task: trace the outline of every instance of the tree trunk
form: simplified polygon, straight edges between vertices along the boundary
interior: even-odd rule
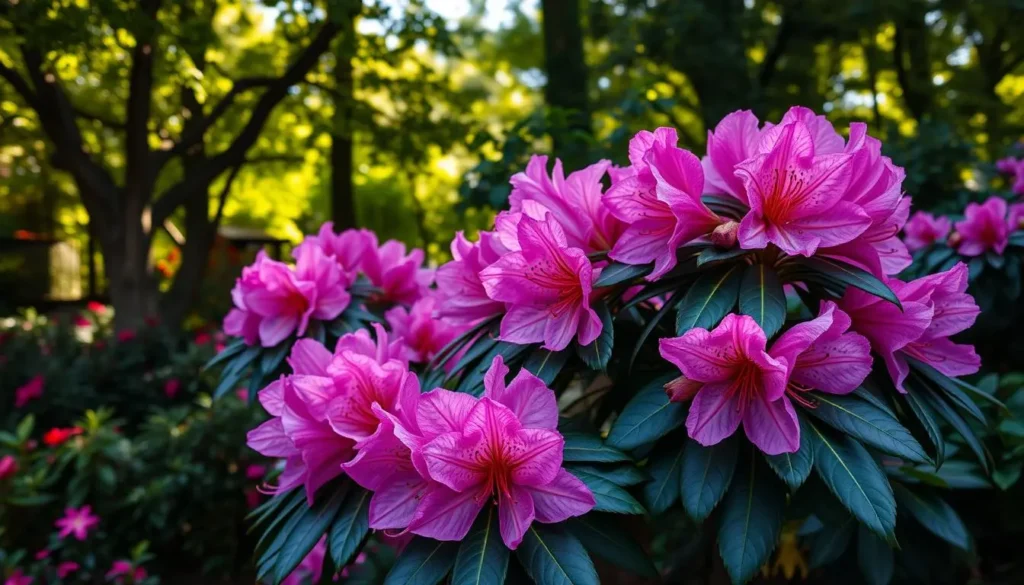
[[[589,107],[587,77],[588,73],[584,55],[583,36],[579,0],[542,0],[542,21],[547,82],[544,93],[548,106],[562,110],[566,113],[567,136],[552,136],[554,152],[565,160],[572,169],[585,163],[588,146],[587,136],[592,135],[591,113]],[[573,136],[582,132],[582,136]]]
[[[336,93],[335,100],[334,126],[332,135],[331,162],[331,217],[336,230],[356,227],[357,223],[354,199],[353,170],[353,144],[352,127],[354,86],[353,73],[353,60],[357,49],[355,23],[361,9],[361,2],[357,0],[348,0],[344,12],[340,17],[342,23],[340,37],[336,43],[334,77]]]
[[[115,308],[114,324],[118,331],[138,329],[144,325],[147,318],[158,318],[160,294],[149,265],[151,233],[142,223],[143,214],[138,198],[124,198],[125,207],[120,215],[120,222],[113,233],[99,234],[111,303]]]

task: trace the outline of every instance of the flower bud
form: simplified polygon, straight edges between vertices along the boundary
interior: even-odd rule
[[[739,224],[736,221],[730,220],[721,224],[714,229],[710,237],[712,243],[717,247],[727,249],[734,247],[737,241],[737,233]]]
[[[947,245],[952,248],[957,247],[960,243],[963,237],[957,232],[952,232],[947,240]]]
[[[684,376],[680,376],[664,385],[665,390],[671,402],[690,402],[703,385],[699,382],[696,382],[689,379]]]

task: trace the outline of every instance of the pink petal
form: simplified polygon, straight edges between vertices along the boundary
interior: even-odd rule
[[[531,487],[550,483],[555,477],[561,467],[564,440],[558,432],[545,429],[521,429],[514,435],[508,438],[503,446],[504,457],[511,467],[511,480],[517,484]]]
[[[385,483],[391,481],[390,477],[394,472],[413,472],[409,448],[396,438],[393,425],[388,418],[384,417],[376,433],[359,444],[355,457],[341,466],[346,472],[359,485],[369,490],[380,490]]]
[[[663,358],[676,365],[688,379],[704,383],[723,382],[731,379],[735,368],[741,358],[738,349],[733,343],[732,334],[721,325],[713,332],[709,332],[705,329],[695,328],[676,338],[664,338],[659,341],[660,352]]]
[[[855,390],[864,380],[870,372],[873,360],[870,351],[870,344],[867,339],[857,333],[849,332],[834,340],[816,342],[797,359],[793,367],[792,379],[798,383],[830,394],[846,394]]]
[[[980,368],[980,358],[975,351],[973,346],[954,343],[947,338],[941,338],[925,342],[915,342],[904,348],[904,352],[932,366],[940,372],[948,376],[962,376],[976,373]]]
[[[852,241],[870,226],[870,218],[857,206],[844,201],[830,203],[830,209],[817,215],[810,215],[793,219],[784,226],[770,225],[776,232],[777,244],[788,253],[808,256],[813,255],[817,248],[835,246]]]
[[[312,375],[296,375],[289,378],[289,382],[295,393],[305,404],[311,417],[319,421],[326,420],[328,416],[329,404],[338,394],[333,380],[327,377]]]
[[[486,469],[478,459],[487,451],[488,447],[479,433],[464,435],[458,431],[439,435],[422,447],[421,452],[431,478],[458,492],[470,491],[484,483],[487,478]]]
[[[537,520],[543,523],[555,523],[560,522],[570,517],[580,516],[590,511],[596,504],[593,495],[583,482],[565,470],[560,468],[554,479],[549,484],[527,488],[532,496]]]
[[[707,183],[705,190],[710,193],[726,193],[735,196],[743,202],[747,202],[746,193],[742,182],[734,173],[735,166],[754,154],[760,134],[758,119],[749,111],[738,111],[729,114],[718,123],[713,132],[708,132],[707,155],[703,162]]]
[[[409,532],[442,541],[455,541],[462,540],[468,532],[487,499],[474,490],[461,493],[453,491],[439,484],[434,484],[428,490],[409,525]]]
[[[503,541],[509,549],[514,550],[519,546],[525,533],[535,518],[534,502],[528,490],[519,486],[511,485],[508,494],[500,493],[498,505],[500,533]]]
[[[426,492],[428,484],[416,472],[392,474],[373,495],[369,506],[369,525],[374,530],[401,529],[409,526],[412,521],[417,508]]]
[[[484,376],[484,383],[485,391],[483,395],[502,403],[498,396],[503,396],[506,388],[505,379],[510,369],[505,365],[501,355],[497,355],[493,359]]]
[[[800,432],[798,419],[790,400],[784,396],[774,402],[770,402],[763,397],[758,397],[750,401],[747,406],[747,410],[743,417],[743,422],[745,434],[760,450],[769,455],[774,455],[796,452],[800,446],[799,436]]]
[[[669,248],[668,243],[672,236],[676,221],[674,217],[669,216],[665,218],[642,219],[630,225],[620,237],[609,254],[610,258],[623,263],[636,265],[655,262],[655,270],[647,279],[653,280],[666,273],[674,267],[677,261],[675,251]]]
[[[267,457],[285,458],[299,453],[286,434],[280,418],[272,418],[247,433],[247,444],[250,448]]]
[[[523,426],[529,428],[548,429],[552,430],[556,429],[558,421],[558,412],[557,401],[553,391],[547,387],[544,382],[525,369],[521,369],[515,380],[500,392],[488,391],[487,396],[512,410]]]
[[[733,397],[730,382],[706,384],[697,394],[691,403],[686,422],[686,426],[690,437],[702,445],[709,446],[716,444],[732,435],[739,426],[744,414],[740,403]]]
[[[557,315],[548,314],[544,329],[543,348],[553,351],[560,351],[566,348],[577,334],[580,322],[580,313],[585,308],[579,307],[565,310]]]
[[[773,344],[769,353],[773,357],[785,359],[788,364],[795,364],[798,356],[804,352],[832,326],[833,319],[832,315],[834,308],[824,312],[812,320],[799,323],[783,333]]]
[[[259,328],[259,332],[261,343],[264,347],[273,347],[288,337],[296,329],[299,324],[299,317],[293,314],[280,314],[273,316],[264,318],[260,323]]]
[[[500,325],[499,336],[501,340],[519,344],[527,344],[545,341],[545,331],[550,314],[545,308],[522,305],[516,305],[509,308],[502,320]]]
[[[460,430],[464,428],[470,412],[477,403],[477,399],[470,395],[439,388],[422,395],[416,411],[417,421],[421,432],[428,437]]]
[[[258,399],[266,411],[273,416],[281,416],[284,408],[284,399],[283,395],[284,387],[284,382],[280,379],[272,382],[258,393]]]

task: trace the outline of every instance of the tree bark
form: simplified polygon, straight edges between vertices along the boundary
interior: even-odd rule
[[[571,169],[584,163],[588,146],[587,136],[593,135],[587,83],[588,72],[584,54],[583,37],[579,0],[542,0],[542,20],[546,74],[547,78],[544,94],[547,105],[565,111],[568,137],[552,136],[555,153],[568,161]]]
[[[353,179],[353,145],[352,124],[354,92],[353,62],[357,49],[355,22],[361,10],[361,0],[348,0],[342,13],[339,17],[341,26],[340,37],[336,42],[334,75],[335,89],[335,108],[330,159],[331,163],[331,217],[336,230],[340,230],[357,227]]]

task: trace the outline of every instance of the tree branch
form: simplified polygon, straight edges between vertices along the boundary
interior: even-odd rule
[[[223,212],[233,183],[243,165],[236,165],[230,172],[218,196],[218,205],[214,217],[211,222],[212,229],[215,234],[221,222],[223,216]]]
[[[75,115],[79,118],[85,120],[98,122],[105,126],[120,130],[124,130],[126,126],[125,122],[96,113],[86,111],[74,105],[72,108]]]
[[[896,25],[895,28],[893,44],[893,55],[894,67],[898,83],[901,89],[905,103],[912,116],[916,119],[920,119],[920,114],[916,112],[913,104],[911,84],[904,62],[905,42],[904,38],[905,34],[902,25]]]
[[[166,218],[190,196],[205,196],[204,187],[225,170],[244,161],[247,152],[256,141],[275,107],[287,96],[289,88],[301,82],[309,71],[317,64],[321,55],[328,50],[331,40],[339,30],[337,24],[326,22],[314,38],[282,75],[271,84],[256,103],[246,124],[226,150],[210,158],[169,189],[153,205],[153,222],[159,222]]]
[[[799,10],[800,3],[796,3],[784,12],[772,46],[761,65],[758,75],[758,84],[759,92],[763,93],[763,88],[769,85],[778,67],[778,63],[785,52],[788,44],[793,35],[794,28],[792,11]]]
[[[126,162],[125,169],[125,190],[145,203],[152,195],[151,183],[155,180],[155,173],[150,173],[151,160],[148,142],[153,86],[153,43],[156,27],[156,17],[161,0],[145,0],[142,4],[147,20],[140,25],[144,30],[136,36],[136,41],[132,53],[132,62],[129,77],[129,92],[127,101],[125,129]]]
[[[28,83],[18,72],[13,69],[8,67],[0,62],[0,77],[4,78],[12,85],[16,92],[20,94],[30,107],[36,110],[37,102],[37,97]]]

